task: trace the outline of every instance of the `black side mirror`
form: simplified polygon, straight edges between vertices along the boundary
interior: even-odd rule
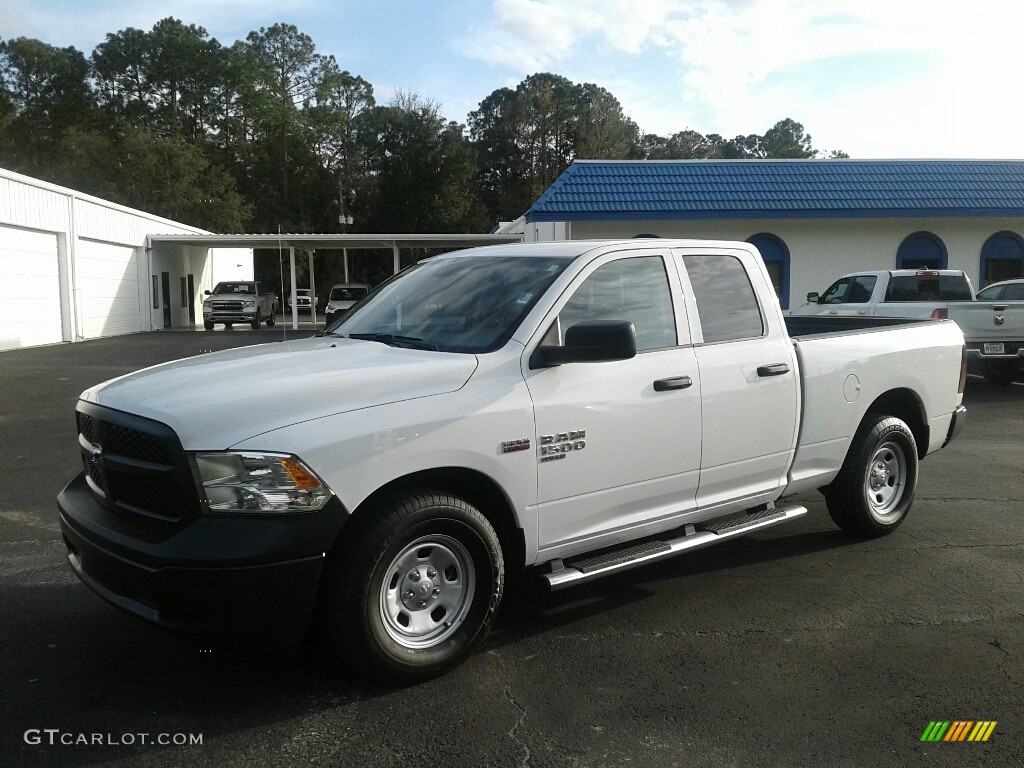
[[[572,326],[566,331],[564,346],[539,346],[531,357],[530,364],[531,369],[551,367],[566,363],[583,362],[604,362],[631,359],[637,355],[635,326],[629,321],[585,321]]]
[[[809,292],[806,296],[807,303],[816,304],[820,303],[820,297],[818,292]]]
[[[205,289],[204,294],[208,296],[211,295],[211,291],[210,290],[206,290]]]

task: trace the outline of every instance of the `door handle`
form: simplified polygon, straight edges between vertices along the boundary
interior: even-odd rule
[[[777,363],[773,364],[765,365],[757,367],[757,375],[760,377],[765,377],[782,375],[788,373],[790,369],[788,363]]]
[[[689,388],[693,383],[691,377],[687,376],[679,376],[655,380],[653,386],[655,391],[664,391]]]

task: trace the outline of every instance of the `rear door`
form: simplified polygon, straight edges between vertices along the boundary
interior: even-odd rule
[[[709,249],[698,250],[680,249],[674,253],[681,275],[702,390],[701,408],[702,442],[697,508],[713,507],[733,500],[742,500],[742,507],[772,499],[784,483],[796,442],[799,414],[799,378],[796,358],[774,296],[770,295],[766,276],[758,261],[743,252]]]

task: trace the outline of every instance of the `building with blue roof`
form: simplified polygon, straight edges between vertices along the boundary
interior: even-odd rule
[[[581,160],[568,167],[519,220],[499,231],[521,230],[527,241],[655,236],[743,240],[757,245],[775,282],[783,307],[810,291],[821,291],[842,274],[858,270],[902,268],[951,268],[964,270],[977,288],[998,280],[1024,276],[1024,160],[741,160],[597,161]]]

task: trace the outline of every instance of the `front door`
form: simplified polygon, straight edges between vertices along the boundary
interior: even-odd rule
[[[163,318],[164,328],[172,328],[170,287],[170,276],[169,272],[161,272]]]
[[[189,325],[195,325],[195,297],[194,274],[187,274],[187,299],[189,319]]]
[[[563,343],[566,328],[586,320],[629,319],[637,330],[638,355],[630,360],[600,363],[575,363],[524,372],[534,402],[538,453],[539,545],[542,550],[578,551],[636,535],[637,526],[672,527],[665,523],[694,508],[699,474],[701,447],[700,377],[685,322],[678,326],[678,316],[684,312],[677,281],[670,279],[664,254],[651,249],[603,256],[581,274],[549,328],[545,343]]]

